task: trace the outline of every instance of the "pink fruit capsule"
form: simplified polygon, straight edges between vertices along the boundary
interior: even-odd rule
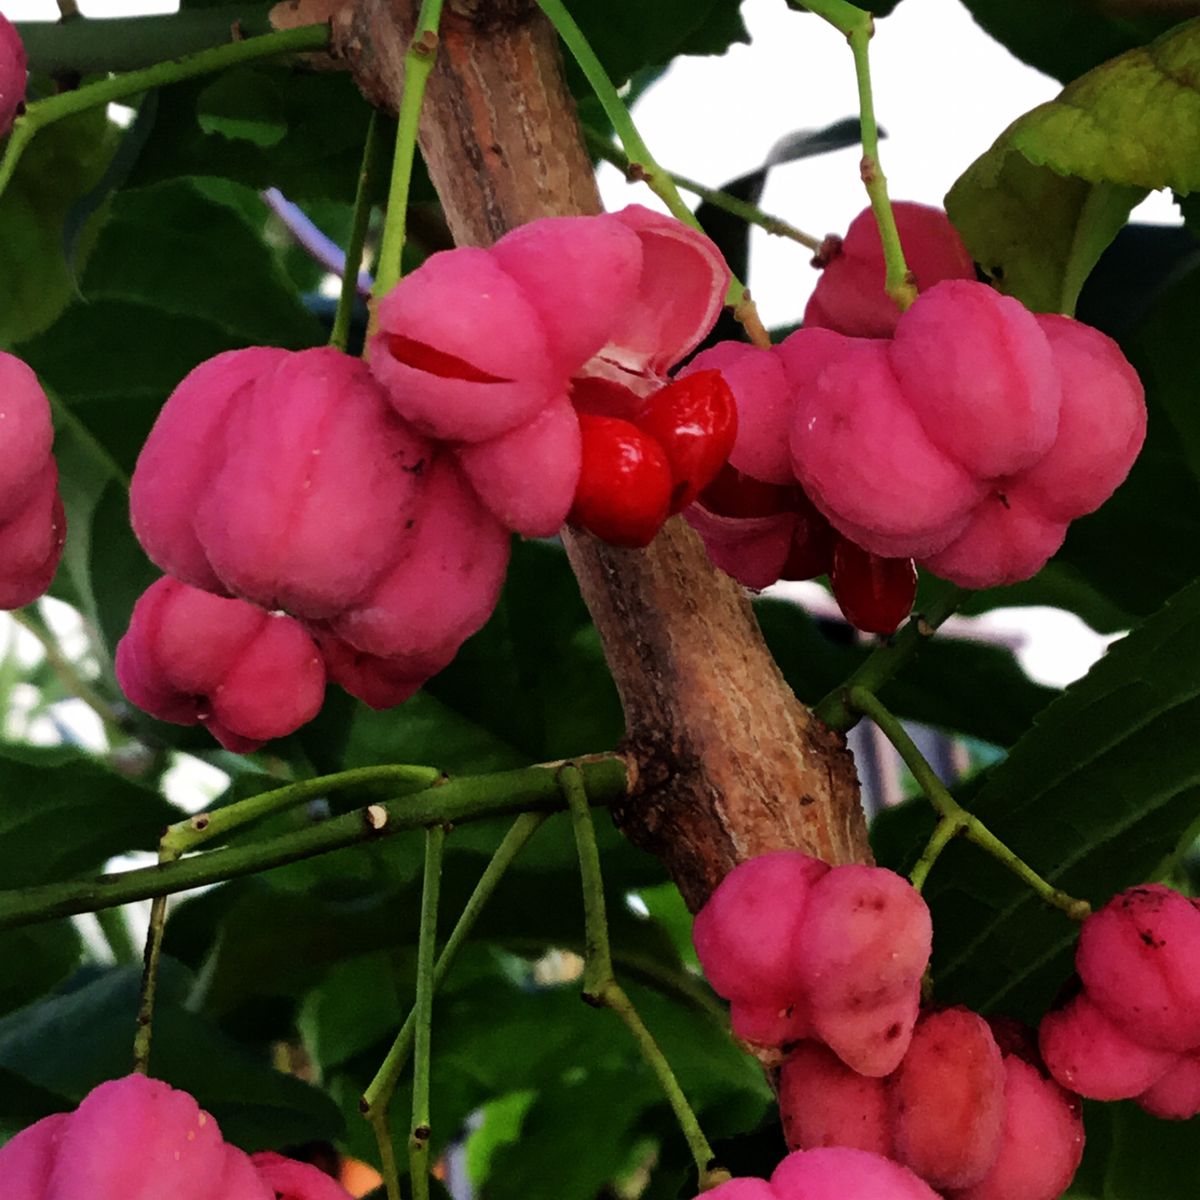
[[[891,1073],[899,1064],[909,1046],[918,1011],[921,979],[929,961],[932,938],[930,912],[919,894],[901,876],[882,868],[853,865],[834,868],[811,886],[798,940],[799,977],[809,1002],[814,1031],[849,1067],[863,1074],[880,1077]]]
[[[1005,1071],[1001,1053],[986,1021],[963,1007],[925,1013],[916,1025],[908,1052],[887,1083],[888,1108],[897,1159],[937,1189],[965,1187],[982,1179],[994,1163],[999,1152],[1005,1105]]]
[[[1130,1037],[1126,1029],[1112,1021],[1093,1003],[1087,992],[1083,990],[1064,1007],[1046,1014],[1039,1028],[1039,1046],[1047,1069],[1062,1086],[1084,1097],[1099,1100],[1127,1099],[1141,1094],[1171,1069],[1178,1057],[1175,1052],[1145,1046]]]
[[[1136,1097],[1136,1101],[1144,1110],[1161,1119],[1186,1120],[1200,1113],[1200,1050],[1178,1057],[1172,1067],[1143,1093]]]
[[[855,1148],[893,1158],[887,1094],[883,1080],[860,1075],[849,1068],[829,1049],[815,1041],[803,1041],[792,1049],[780,1071],[778,1096],[785,1137],[790,1150],[806,1150],[835,1146]]]
[[[790,1153],[772,1174],[771,1185],[778,1200],[915,1200],[937,1200],[935,1193],[921,1180],[904,1167],[890,1160],[863,1150],[837,1147]]]
[[[1084,1147],[1084,1131],[1080,1101],[1030,1064],[1012,1055],[1005,1058],[1004,1122],[999,1151],[988,1173],[977,1183],[965,1189],[947,1192],[948,1200],[1056,1200],[1067,1190],[1081,1161]]]
[[[826,863],[797,851],[775,851],[746,860],[727,874],[697,916],[693,928],[693,941],[704,972],[713,988],[723,997],[760,1006],[775,1005],[780,1011],[801,998],[802,978],[797,946],[808,898],[815,883],[830,872]]]
[[[1149,884],[1122,892],[1083,923],[1075,964],[1091,1000],[1130,1037],[1147,1046],[1184,1052],[1200,1046],[1200,910],[1194,901],[1161,884]]]
[[[235,599],[217,597],[167,577],[152,585],[135,604],[129,629],[116,648],[116,675],[128,699],[159,719],[180,724],[203,723],[224,746],[246,753],[268,740],[289,733],[316,716],[324,697],[325,671],[317,646],[298,622]]]

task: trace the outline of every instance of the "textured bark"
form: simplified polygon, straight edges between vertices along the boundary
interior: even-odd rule
[[[841,737],[828,731],[793,697],[763,642],[749,605],[739,586],[712,567],[696,534],[676,517],[645,551],[620,550],[570,530],[563,537],[581,590],[600,632],[625,709],[629,743],[640,767],[636,790],[614,814],[627,835],[662,859],[692,908],[698,907],[732,865],[767,849],[800,848],[835,863],[870,860],[854,767]],[[430,80],[422,119],[421,147],[458,243],[487,246],[509,229],[541,216],[595,213],[601,209],[591,166],[580,139],[553,31],[527,0],[451,1],[443,18],[438,64]],[[413,0],[359,0],[353,20],[343,31],[342,46],[366,96],[394,110],[402,87],[404,58],[416,17]]]

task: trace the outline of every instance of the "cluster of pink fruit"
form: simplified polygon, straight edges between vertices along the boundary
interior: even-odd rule
[[[0,352],[0,441],[5,453],[3,474],[0,478],[0,609],[14,609],[30,603],[48,588],[61,557],[66,531],[65,515],[57,484],[57,465],[51,452],[53,432],[49,402],[30,367],[14,356]]]
[[[100,1084],[87,1095],[74,1112],[50,1115],[25,1129],[0,1148],[0,1172],[5,1200],[200,1200],[350,1200],[347,1191],[315,1167],[272,1153],[247,1154],[224,1140],[216,1122],[187,1094],[137,1074]]]
[[[796,851],[779,851],[744,862],[725,878],[697,917],[693,931],[697,954],[714,989],[730,1000],[733,1029],[744,1041],[782,1058],[778,1095],[788,1146],[795,1152],[771,1181],[777,1196],[824,1200],[849,1194],[891,1200],[934,1196],[933,1188],[953,1200],[1055,1200],[1069,1184],[1082,1156],[1083,1130],[1078,1100],[1044,1073],[1029,1040],[1002,1022],[995,1027],[964,1008],[921,1011],[921,985],[932,945],[928,908],[912,886],[889,870],[864,866],[832,867]],[[788,1182],[794,1172],[816,1172],[808,1190],[794,1191]],[[863,1172],[862,1192],[851,1185]]]
[[[0,137],[4,136],[11,128],[14,120],[24,106],[27,74],[27,57],[23,43],[15,28],[4,15],[0,13]]]
[[[1097,508],[1124,479],[1144,440],[1146,413],[1141,383],[1114,341],[1067,316],[1037,315],[975,280],[970,259],[943,213],[899,203],[896,216],[922,292],[902,315],[883,293],[883,253],[870,212],[859,217],[822,278],[801,329],[770,350],[728,342],[697,356],[688,369],[719,368],[738,401],[739,430],[729,464],[738,475],[723,480],[689,514],[719,564],[751,587],[833,569],[837,593],[836,544],[844,539],[891,566],[887,584],[900,608],[912,578],[911,560],[958,585],[976,588],[1015,582],[1032,576],[1060,546],[1070,521]],[[888,622],[895,607],[880,603]]]
[[[1063,1007],[1045,1016],[1039,1030],[1040,1048],[1048,1068],[1061,1083],[1085,1097],[1100,1100],[1134,1099],[1153,1116],[1181,1120],[1200,1114],[1200,902],[1160,885],[1145,885],[1120,894],[1084,923],[1075,961],[1082,988]]]
[[[245,752],[310,720],[320,707],[327,677],[375,708],[399,704],[447,664],[495,607],[507,567],[511,532],[544,537],[570,517],[620,544],[645,545],[668,515],[689,503],[716,474],[732,446],[737,417],[727,390],[714,372],[669,386],[665,371],[697,344],[719,313],[728,276],[715,246],[678,222],[635,206],[615,215],[541,220],[515,231],[488,250],[462,248],[433,256],[383,298],[367,364],[329,347],[298,352],[258,347],[224,353],[192,370],[168,399],[139,457],[131,487],[132,526],[150,558],[167,574],[139,600],[117,654],[117,676],[130,699],[161,720],[204,724],[225,746]]]

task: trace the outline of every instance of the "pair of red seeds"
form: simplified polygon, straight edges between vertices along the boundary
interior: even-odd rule
[[[829,574],[835,598],[849,622],[863,631],[891,634],[913,608],[917,575],[911,559],[887,559],[871,554],[835,531],[799,487],[782,487],[759,481],[734,469],[726,461],[736,438],[737,418],[734,399],[718,370],[706,370],[679,379],[653,395],[635,421],[581,410],[582,457],[581,474],[569,520],[614,545],[646,547],[666,519],[699,499],[711,511],[725,516],[752,517],[794,511],[800,519],[782,579],[803,580]]]

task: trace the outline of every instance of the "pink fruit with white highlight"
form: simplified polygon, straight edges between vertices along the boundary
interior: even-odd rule
[[[1122,892],[1083,923],[1075,964],[1091,1000],[1130,1037],[1147,1046],[1183,1052],[1200,1047],[1200,908],[1193,900],[1161,884],[1149,884]]]
[[[137,1073],[101,1084],[86,1095],[76,1110],[43,1118],[0,1147],[0,1172],[6,1200],[192,1200],[351,1200],[345,1190],[314,1167],[267,1152],[251,1157],[224,1141],[217,1123],[188,1094]]]
[[[826,863],[797,851],[776,851],[754,857],[738,865],[726,875],[695,918],[692,940],[706,976],[715,991],[726,998],[764,1005],[777,999],[786,1005],[802,986],[801,970],[796,951],[813,885],[830,873]]]
[[[57,487],[58,472],[54,457],[47,455],[34,491],[16,513],[0,525],[0,609],[16,609],[30,603],[46,592],[54,578],[63,550],[66,534],[65,510]]]
[[[979,480],[1001,479],[1032,467],[1051,449],[1057,432],[1063,386],[1048,342],[1035,316],[1019,302],[975,281],[943,281],[921,296],[901,317],[889,349],[889,359],[912,412],[939,451]]]
[[[285,616],[272,614],[240,600],[221,598],[166,577],[149,587],[134,607],[129,629],[116,648],[116,674],[123,691],[131,701],[158,719],[179,724],[203,723],[225,748],[245,753],[300,726],[315,717],[324,697],[325,669],[314,641],[297,621]]]
[[[822,337],[822,362],[813,366],[807,382],[797,389],[790,436],[791,456],[798,481],[835,528],[863,548],[883,557],[924,557],[946,546],[962,531],[985,492],[982,484],[936,447],[914,413],[908,397],[891,367],[887,343],[857,339],[830,342],[827,332],[799,330],[788,341]]]
[[[130,485],[130,516],[133,530],[148,557],[162,570],[184,583],[218,593],[228,591],[214,572],[195,530],[196,510],[223,461],[226,427],[231,411],[247,402],[254,382],[284,360],[287,352],[267,346],[224,352],[198,365],[179,383],[165,403],[139,455]]]
[[[964,1008],[952,1008],[924,1014],[916,1025],[908,1051],[887,1084],[888,1108],[896,1158],[937,1189],[958,1188],[979,1182],[991,1168],[999,1152],[1005,1108],[1005,1068],[1000,1050],[984,1018]]]
[[[908,1049],[918,1012],[921,980],[929,960],[932,938],[931,915],[919,893],[902,877],[882,868],[852,865],[835,868],[816,882],[810,889],[797,949],[804,991],[809,1003],[813,1030],[852,1070],[880,1078],[896,1069]]]
[[[0,521],[8,521],[23,508],[37,489],[52,447],[53,431],[49,401],[33,370],[20,359],[11,354],[0,352],[0,450],[3,454],[4,468],[0,476]]]
[[[394,416],[362,361],[324,346],[284,356],[264,372],[225,416],[222,447],[214,472],[198,498],[193,527],[216,576],[229,592],[266,607],[313,619],[332,617],[364,598],[394,558],[395,533],[411,517],[424,490],[420,472],[432,453],[429,444]]]
[[[1039,1026],[1039,1047],[1047,1068],[1060,1085],[1089,1099],[1113,1101],[1138,1096],[1170,1070],[1178,1057],[1174,1051],[1150,1048],[1131,1038],[1126,1029],[1109,1019],[1092,1001],[1085,990],[1072,998],[1065,1007],[1047,1014]]]
[[[491,440],[463,446],[458,451],[459,464],[478,496],[504,527],[527,537],[551,537],[561,528],[572,505],[580,473],[582,446],[579,417],[565,397],[549,402],[533,419]]]

